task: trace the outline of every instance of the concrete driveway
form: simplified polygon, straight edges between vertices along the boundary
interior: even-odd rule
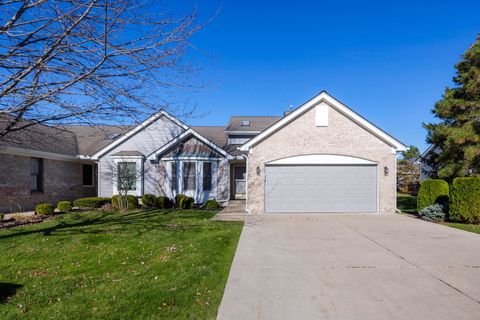
[[[241,236],[217,319],[426,319],[480,319],[480,235],[459,230],[399,215],[313,215],[266,214],[247,220]]]

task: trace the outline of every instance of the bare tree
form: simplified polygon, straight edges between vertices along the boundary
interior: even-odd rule
[[[129,192],[135,192],[139,186],[137,182],[141,180],[146,171],[142,166],[138,166],[136,162],[127,157],[116,159],[119,161],[108,161],[102,165],[106,167],[102,171],[103,179],[110,182],[116,186],[118,197],[119,195],[118,204],[119,210],[128,210],[128,198]]]
[[[157,12],[149,7],[156,1],[140,0],[0,0],[0,122],[0,139],[9,133],[37,124],[88,124],[141,118],[162,106],[161,94],[170,89],[191,84],[189,78],[191,69],[183,59],[191,36],[203,26],[196,22],[196,10],[177,17],[173,13]]]

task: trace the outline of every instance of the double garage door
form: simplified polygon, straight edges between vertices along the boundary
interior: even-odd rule
[[[273,212],[304,213],[323,212],[333,212],[358,213],[377,212],[377,184],[377,165],[266,165],[265,170],[265,212]]]

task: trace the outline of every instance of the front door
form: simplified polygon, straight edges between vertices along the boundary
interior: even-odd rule
[[[246,193],[246,166],[242,165],[236,165],[238,166],[234,166],[234,176],[233,174],[234,179],[233,183],[234,193],[234,198],[237,199],[245,199]]]

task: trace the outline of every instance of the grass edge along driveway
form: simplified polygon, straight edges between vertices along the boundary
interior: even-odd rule
[[[189,210],[181,211],[156,211],[110,213],[99,211],[69,214],[36,225],[0,231],[0,319],[30,318],[43,319],[53,318],[61,319],[215,319],[242,228],[242,222],[209,221],[215,212]]]

